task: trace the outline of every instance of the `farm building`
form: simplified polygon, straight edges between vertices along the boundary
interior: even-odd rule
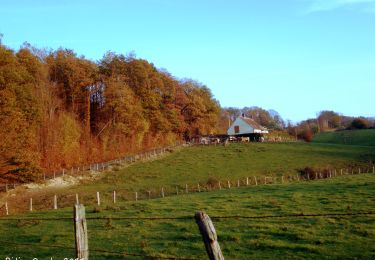
[[[250,139],[255,141],[259,141],[263,135],[268,133],[267,129],[256,122],[253,119],[242,116],[239,116],[231,125],[227,131],[228,136],[235,136],[250,137]]]

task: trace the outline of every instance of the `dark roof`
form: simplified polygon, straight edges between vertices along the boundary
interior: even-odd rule
[[[242,117],[239,117],[243,120],[253,128],[256,129],[263,130],[267,130],[266,128],[262,126],[258,123],[252,119],[250,118],[240,116]]]

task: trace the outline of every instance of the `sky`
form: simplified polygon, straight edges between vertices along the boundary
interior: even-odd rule
[[[25,41],[36,47],[56,49],[60,47],[72,49],[78,54],[95,61],[100,60],[108,50],[124,54],[135,52],[136,56],[152,62],[156,67],[165,69],[178,78],[192,78],[209,87],[215,97],[223,107],[257,106],[278,111],[285,120],[289,119],[295,122],[316,116],[319,111],[332,110],[348,116],[375,116],[375,0],[97,0],[0,0],[0,31],[3,35],[2,43],[16,51]]]

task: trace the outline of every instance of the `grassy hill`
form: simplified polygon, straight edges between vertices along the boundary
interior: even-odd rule
[[[63,188],[24,190],[16,196],[7,198],[13,210],[24,211],[28,209],[28,199],[33,196],[34,207],[38,209],[51,208],[51,199],[55,193],[59,196],[59,205],[70,206],[75,200],[75,194],[78,193],[82,202],[86,204],[95,204],[96,192],[100,191],[104,199],[110,199],[112,191],[116,190],[119,197],[128,200],[134,200],[136,191],[139,198],[147,198],[149,190],[152,197],[159,196],[163,187],[166,195],[176,193],[176,186],[180,192],[184,190],[186,183],[190,190],[197,189],[198,182],[202,190],[208,189],[209,185],[218,187],[218,182],[221,181],[222,185],[227,185],[227,180],[231,182],[232,186],[237,185],[238,179],[243,185],[247,176],[254,183],[252,176],[257,176],[261,182],[264,176],[295,176],[300,168],[310,167],[318,171],[325,169],[353,169],[357,171],[360,166],[363,172],[371,168],[375,159],[375,147],[364,147],[299,143],[249,143],[247,144],[232,144],[228,147],[220,146],[201,146],[189,147],[172,153],[160,159],[143,163],[139,162],[123,168],[120,165],[104,173],[101,179],[94,181],[82,180],[79,185]]]
[[[354,145],[371,146],[375,146],[375,129],[367,129],[363,130],[348,130],[336,132],[333,132],[321,133],[313,137],[313,142],[318,143],[326,143],[339,144]]]
[[[108,219],[88,219],[89,246],[91,259],[122,259],[120,256],[102,252],[103,250],[113,252],[125,252],[144,255],[185,257],[195,259],[206,259],[205,250],[197,227],[192,217],[199,210],[204,210],[212,217],[224,255],[228,259],[265,259],[286,258],[291,259],[354,258],[369,259],[375,257],[375,216],[317,217],[300,217],[245,219],[238,218],[218,219],[214,217],[231,215],[252,216],[293,214],[346,213],[354,213],[374,210],[375,199],[375,174],[363,174],[337,177],[332,179],[295,183],[234,188],[205,192],[134,202],[119,200],[116,205],[104,199],[102,207],[87,207],[87,218],[105,217]],[[74,246],[72,214],[72,207],[58,210],[39,212],[13,216],[24,218],[24,220],[5,220],[0,217],[0,257],[11,256],[26,259],[33,257],[43,259],[52,257],[56,259],[74,256]],[[143,220],[142,217],[191,217],[181,219]],[[54,221],[38,220],[27,220],[27,218],[69,218]],[[126,259],[142,259],[141,257],[127,256]],[[115,219],[119,217],[131,217],[131,220]]]

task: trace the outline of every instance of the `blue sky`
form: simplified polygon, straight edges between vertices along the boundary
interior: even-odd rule
[[[149,0],[58,0],[0,0],[0,33],[4,34],[2,43],[16,50],[25,40],[37,47],[70,48],[92,60],[99,60],[107,50],[125,54],[134,51],[139,58],[145,58],[160,68],[165,68],[176,77],[196,79],[209,87],[222,106],[257,106],[278,111],[284,119],[297,121],[312,117],[322,110],[333,110],[346,115],[375,116],[375,0]]]

